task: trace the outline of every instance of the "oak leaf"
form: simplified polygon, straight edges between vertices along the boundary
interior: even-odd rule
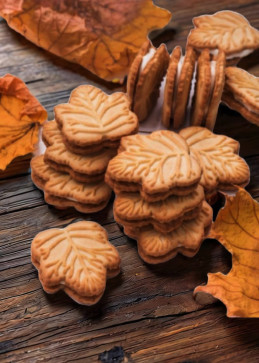
[[[12,75],[8,74],[1,78],[0,79],[0,160],[0,170],[4,170],[9,163],[16,157],[25,155],[30,153],[34,150],[34,146],[38,140],[38,135],[39,127],[47,118],[47,113],[36,98],[30,93],[26,85],[18,78]]]
[[[195,28],[190,33],[188,39],[188,44],[197,48],[208,48],[213,49],[218,48],[223,50],[227,54],[234,54],[246,49],[255,49],[259,47],[259,31],[251,26],[245,17],[235,12],[229,11],[221,11],[211,15],[204,15],[194,18],[193,21]]]
[[[6,19],[9,26],[37,45],[69,61],[78,63],[100,77],[107,80],[122,79],[127,74],[130,64],[151,30],[164,27],[170,19],[171,15],[169,11],[155,6],[151,0],[126,0],[122,1],[114,0],[87,0],[83,1],[65,0],[8,0],[10,1],[0,0],[0,15]]]
[[[243,189],[240,187],[235,197],[226,196],[226,205],[219,213],[215,222],[212,227],[209,237],[217,239],[232,255],[232,270],[226,275],[220,273],[208,274],[208,283],[204,286],[199,286],[193,291],[199,301],[205,298],[207,293],[222,301],[227,306],[227,317],[259,317],[259,214],[259,204]]]
[[[50,229],[39,233],[34,239],[31,246],[31,252],[32,262],[39,271],[39,277],[45,291],[51,293],[55,292],[62,289],[71,297],[79,303],[90,305],[97,302],[101,297],[104,291],[106,283],[106,277],[113,277],[119,273],[120,257],[115,247],[109,243],[106,231],[98,224],[94,222],[82,221],[70,225],[63,229]]]

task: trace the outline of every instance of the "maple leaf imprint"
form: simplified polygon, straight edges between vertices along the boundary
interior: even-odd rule
[[[54,287],[59,284],[64,286],[72,290],[78,295],[87,296],[98,296],[103,292],[106,284],[106,275],[112,275],[114,271],[118,272],[120,259],[117,250],[107,241],[107,234],[105,230],[95,222],[77,222],[67,227],[63,230],[57,229],[52,229],[39,233],[32,242],[32,261],[39,270],[39,274],[43,285],[47,287]]]

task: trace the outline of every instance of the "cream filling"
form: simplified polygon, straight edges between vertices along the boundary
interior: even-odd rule
[[[191,112],[193,100],[195,93],[196,80],[197,68],[197,62],[196,60],[195,64],[193,76],[191,83],[191,85],[188,102],[187,107],[186,118],[187,126],[190,122],[191,118]]]
[[[205,114],[207,117],[208,110],[211,103],[214,89],[215,85],[216,66],[216,61],[212,61],[210,62],[211,74],[211,84],[209,96],[209,100],[207,105]]]
[[[173,106],[172,110],[176,109],[175,108],[177,92],[179,80],[183,65],[185,57],[186,56],[181,55],[181,57],[178,63],[176,77],[174,86],[173,101]]]
[[[156,50],[155,48],[151,47],[148,53],[144,56],[143,57],[140,69],[140,72],[143,71],[149,61],[153,56],[155,54]]]
[[[250,54],[255,50],[253,49],[246,49],[244,50],[239,52],[233,53],[229,55],[226,55],[226,58],[229,59],[238,58],[242,58]],[[210,52],[210,54],[214,56],[214,55],[217,56],[219,51],[218,49],[211,49]],[[203,50],[201,49],[197,49],[201,52]]]

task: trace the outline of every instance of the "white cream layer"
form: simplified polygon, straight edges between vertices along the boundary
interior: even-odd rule
[[[245,50],[235,53],[231,54],[226,56],[227,59],[240,58],[242,58],[250,54],[255,50],[253,49],[245,49]],[[219,50],[217,49],[211,49],[210,52],[211,55],[216,55],[214,56],[218,55]],[[203,49],[199,49],[200,53],[202,50]]]
[[[155,48],[151,47],[148,53],[144,56],[143,57],[142,62],[140,68],[140,72],[143,71],[149,61],[153,56],[155,54],[156,50]]]

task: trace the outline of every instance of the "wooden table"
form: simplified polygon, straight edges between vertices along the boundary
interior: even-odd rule
[[[198,305],[193,298],[193,289],[198,285],[206,282],[206,273],[220,271],[227,273],[231,266],[231,255],[216,241],[205,241],[197,255],[191,259],[180,256],[162,266],[148,266],[138,256],[135,242],[127,238],[113,220],[112,201],[104,211],[87,217],[72,210],[59,211],[45,204],[41,191],[34,187],[24,161],[15,161],[1,177],[0,186],[0,317],[0,362],[96,362],[99,358],[108,363],[107,356],[118,356],[113,362],[126,362],[259,362],[259,319],[230,319],[226,317],[226,308],[219,302],[205,306]],[[80,306],[61,292],[51,296],[44,293],[35,270],[30,261],[30,245],[33,238],[38,232],[50,227],[61,227],[82,219],[93,220],[102,224],[108,231],[110,240],[118,249],[122,259],[122,273],[116,278],[109,281],[104,296],[95,307]],[[0,21],[0,74],[12,73],[24,80],[33,94],[39,99],[49,112],[49,119],[53,118],[53,106],[66,101],[72,89],[83,83],[91,83],[109,92],[120,88],[109,84],[100,84],[96,78],[84,69],[60,59],[38,48],[8,28],[5,21]],[[172,39],[168,43],[170,51],[176,43],[184,46],[193,16],[225,9],[239,11],[249,19],[254,27],[259,28],[259,1],[245,0],[220,0],[216,1],[192,0],[162,0],[155,3],[171,10],[173,14],[173,29],[159,36],[156,42]],[[215,132],[231,136],[241,142],[241,153],[251,167],[251,181],[247,189],[259,201],[259,128],[244,120],[241,116],[221,105]],[[256,63],[256,54],[242,65],[259,76],[259,67]],[[111,353],[100,354],[117,346]]]

